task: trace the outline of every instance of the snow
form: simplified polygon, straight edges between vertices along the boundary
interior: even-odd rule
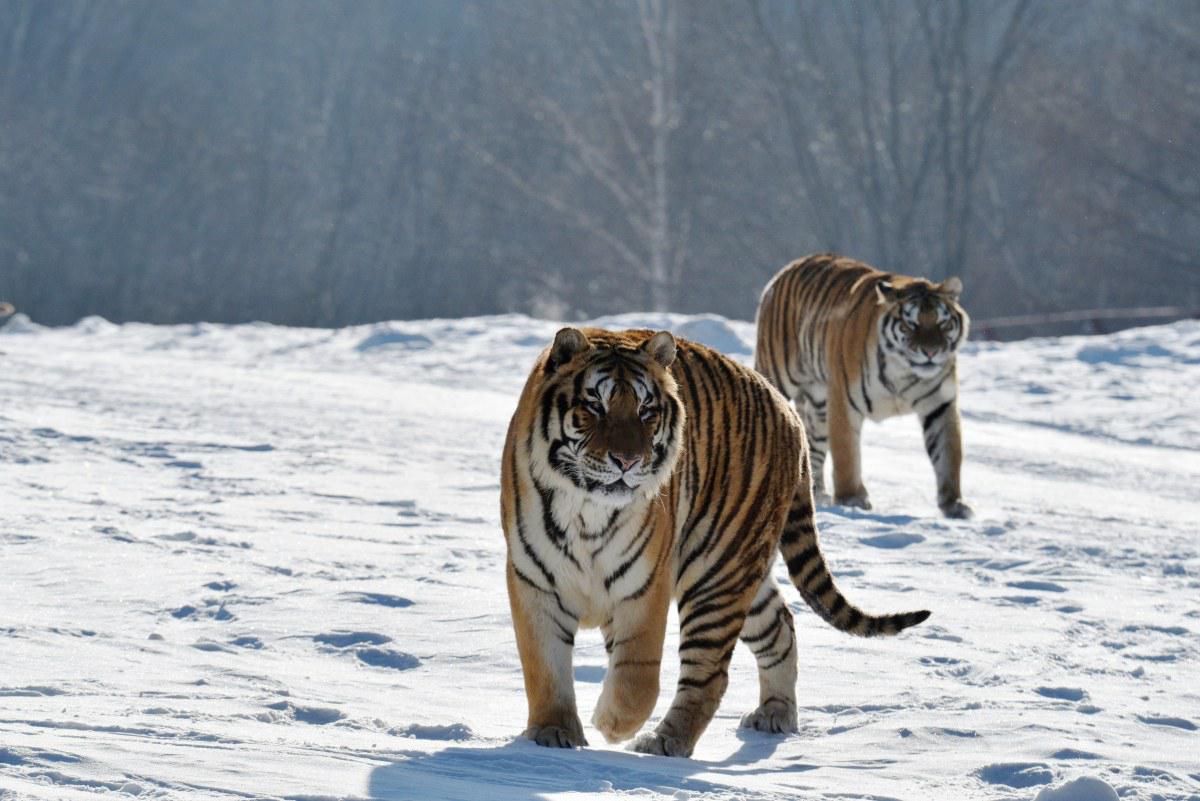
[[[1117,801],[1118,795],[1112,787],[1102,780],[1094,777],[1084,776],[1068,782],[1059,787],[1045,789],[1039,792],[1033,801]]]
[[[849,598],[872,610],[932,609],[930,621],[892,640],[855,640],[826,627],[789,588],[801,643],[800,732],[780,739],[736,728],[758,693],[752,657],[739,647],[724,704],[690,760],[633,755],[586,727],[592,748],[554,752],[514,738],[524,725],[525,703],[503,584],[504,546],[498,523],[498,461],[505,427],[531,361],[560,325],[518,316],[382,323],[330,331],[262,325],[115,325],[95,317],[55,330],[16,317],[0,335],[0,798],[578,799],[599,795],[642,799],[931,798],[1082,801],[1195,798],[1200,792],[1200,539],[1200,414],[1200,323],[1186,322],[1107,336],[970,345],[962,355],[966,498],[978,513],[969,523],[940,518],[917,422],[903,417],[866,430],[863,468],[876,510],[821,509],[824,550]],[[668,327],[750,360],[754,326],[711,316],[627,315],[602,320],[607,325]],[[582,719],[589,719],[606,670],[601,638],[591,631],[578,639],[575,674]],[[658,714],[665,710],[677,673],[670,633]]]

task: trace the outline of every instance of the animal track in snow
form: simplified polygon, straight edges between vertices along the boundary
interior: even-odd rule
[[[1036,591],[1060,593],[1066,592],[1066,588],[1053,582],[1036,580],[1025,580],[1021,581],[1008,582],[1007,586],[1017,589]]]
[[[1063,700],[1077,702],[1085,699],[1089,696],[1085,691],[1079,688],[1063,687],[1050,687],[1045,686],[1036,688],[1035,692],[1042,696],[1058,700]]]
[[[870,547],[885,549],[901,549],[917,543],[924,542],[926,538],[920,534],[900,532],[895,532],[868,537],[859,538],[859,542]]]
[[[1053,779],[1053,774],[1045,763],[1015,763],[998,763],[982,767],[976,771],[976,775],[985,783],[1021,789],[1050,783]]]
[[[455,723],[444,725],[429,725],[413,724],[403,727],[394,727],[387,732],[391,735],[426,740],[455,741],[463,741],[472,739],[474,734],[468,725],[460,723]]]
[[[410,654],[389,649],[375,648],[361,648],[354,651],[355,655],[360,661],[369,666],[403,671],[415,668],[421,664],[418,658]]]
[[[385,635],[369,632],[333,632],[314,635],[312,639],[319,644],[331,646],[338,649],[344,649],[359,645],[381,645],[391,642],[392,638]]]
[[[261,714],[257,716],[260,721],[273,723],[282,720],[293,720],[312,725],[327,725],[341,720],[346,716],[341,711],[334,708],[295,705],[292,701],[282,701],[266,705],[271,712]]]
[[[398,596],[381,593],[369,592],[348,592],[341,594],[343,598],[361,603],[378,605],[390,608],[404,608],[414,605],[411,600]]]
[[[1178,717],[1162,716],[1147,716],[1137,715],[1138,719],[1147,725],[1172,727],[1188,731],[1196,731],[1199,727],[1190,720]]]

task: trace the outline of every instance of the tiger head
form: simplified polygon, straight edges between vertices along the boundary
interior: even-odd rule
[[[537,416],[530,439],[534,476],[543,484],[557,489],[586,493],[590,501],[617,508],[638,498],[655,496],[669,478],[680,454],[685,412],[669,368],[676,357],[676,341],[669,332],[636,331],[617,333],[591,329],[586,333],[573,327],[560,330],[541,364]]]
[[[969,318],[958,302],[963,286],[960,278],[952,277],[937,285],[923,279],[910,279],[904,282],[882,280],[875,285],[882,310],[879,323],[880,342],[887,353],[905,363],[913,374],[922,378],[934,377],[953,361],[959,347],[967,338]]]

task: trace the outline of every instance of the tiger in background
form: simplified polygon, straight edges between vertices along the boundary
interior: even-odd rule
[[[770,573],[777,548],[783,555],[790,577],[809,607],[835,628],[860,636],[889,635],[927,619],[928,611],[872,616],[851,605],[836,588],[819,546],[803,426],[784,398],[759,375],[707,347],[662,332],[563,328],[535,363],[510,424],[502,456],[501,515],[507,546],[507,586],[528,703],[527,737],[544,746],[586,746],[573,688],[572,653],[577,629],[600,627],[608,655],[608,667],[592,723],[612,743],[635,735],[655,707],[668,609],[673,596],[679,608],[681,670],[674,700],[657,728],[634,742],[635,751],[689,756],[726,691],[731,654],[739,638],[755,652],[760,682],[760,705],[741,725],[772,733],[796,729],[797,654],[793,618]]]
[[[788,398],[794,401],[807,429],[815,493],[825,503],[824,464],[827,451],[833,456],[833,502],[870,510],[871,506],[861,473],[860,433],[864,419],[877,420],[915,412],[923,426],[925,447],[936,473],[939,509],[949,518],[970,518],[973,512],[962,500],[960,482],[962,452],[955,354],[968,335],[969,318],[959,303],[963,282],[954,276],[939,284],[920,278],[885,273],[854,260],[827,253],[814,255],[790,264],[774,276],[762,294],[757,316],[756,369]]]

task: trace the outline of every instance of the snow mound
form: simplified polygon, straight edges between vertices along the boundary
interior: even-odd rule
[[[1111,335],[1032,339],[1013,343],[968,343],[959,361],[963,414],[971,419],[1024,424],[1132,444],[1192,449],[1200,448],[1200,415],[1193,414],[1180,399],[1200,388],[1188,368],[1200,364],[1200,321],[1190,320],[1167,325],[1125,330]]]
[[[644,329],[667,330],[682,338],[699,343],[731,356],[748,356],[753,352],[754,334],[753,324],[729,319],[714,314],[688,315],[665,313],[632,313],[603,317],[581,324],[616,330],[627,329]]]
[[[45,326],[33,322],[26,314],[18,312],[13,315],[6,320],[0,319],[0,335],[21,334],[30,334],[45,330]]]
[[[1035,796],[1034,801],[1118,801],[1119,797],[1117,793],[1111,786],[1101,779],[1088,776],[1083,776],[1053,788],[1044,788]]]

